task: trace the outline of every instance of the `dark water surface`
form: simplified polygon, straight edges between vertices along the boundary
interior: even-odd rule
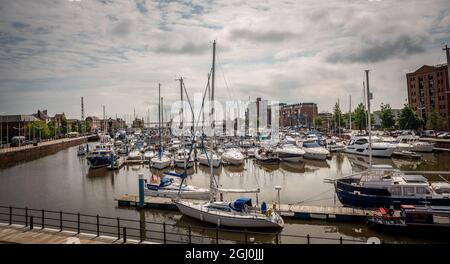
[[[124,166],[118,172],[105,169],[89,170],[85,158],[76,157],[77,147],[73,147],[40,159],[0,170],[0,205],[8,206],[24,207],[91,214],[98,214],[104,216],[138,219],[143,219],[147,221],[164,222],[175,225],[170,229],[180,232],[185,232],[188,225],[200,227],[197,232],[214,239],[215,231],[201,230],[202,224],[197,221],[183,216],[175,211],[146,210],[139,211],[133,208],[119,208],[116,199],[125,194],[138,194],[138,174],[142,172],[148,180],[153,172],[145,165]],[[303,164],[281,163],[277,165],[263,166],[250,159],[241,167],[221,167],[217,172],[219,182],[223,188],[260,188],[259,201],[265,201],[270,204],[276,202],[277,196],[274,186],[282,186],[281,203],[297,203],[308,205],[336,206],[341,205],[335,196],[333,186],[324,182],[324,179],[334,179],[362,169],[369,158],[357,156],[348,156],[344,154],[335,154],[332,159],[323,162],[306,160]],[[442,239],[382,234],[367,228],[364,224],[346,223],[332,223],[318,220],[312,221],[289,220],[285,219],[286,223],[282,235],[304,235],[308,234],[312,236],[364,240],[375,236],[387,242],[400,243],[420,243],[441,242]],[[389,164],[404,170],[425,170],[450,171],[450,154],[425,154],[422,161],[410,161],[395,159],[374,159],[374,164]],[[198,166],[189,171],[188,183],[201,187],[209,187],[209,168]],[[281,243],[305,243],[306,239],[282,236]],[[254,236],[258,242],[273,242],[275,235]],[[221,235],[225,239],[241,239],[242,235],[229,232]],[[339,243],[335,241],[314,239],[313,243]],[[207,239],[196,242],[210,243]],[[228,200],[236,197],[224,197]]]

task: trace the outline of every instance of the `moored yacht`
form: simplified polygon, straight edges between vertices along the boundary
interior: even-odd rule
[[[369,136],[359,136],[351,139],[347,146],[346,146],[344,151],[345,153],[369,156],[370,153],[369,148]],[[372,148],[372,157],[383,157],[387,158],[391,157],[396,147],[392,144],[384,142],[381,142],[380,138],[373,136],[372,139],[371,150]]]
[[[443,192],[438,193],[436,189],[430,184],[426,178],[419,174],[415,175],[406,174],[388,165],[373,165],[371,169],[339,179],[335,181],[335,187],[336,193],[341,203],[349,206],[370,208],[383,207],[389,207],[391,206],[398,207],[402,204],[417,205],[421,205],[425,204],[443,206],[450,206],[450,194]]]
[[[328,150],[323,147],[321,147],[317,141],[306,141],[302,143],[303,149],[305,152],[304,156],[306,159],[321,160],[326,160],[330,153]]]
[[[86,159],[87,159],[90,168],[94,169],[96,168],[105,167],[109,165],[111,160],[111,157],[116,158],[117,158],[115,154],[111,143],[100,143],[95,146],[95,147],[93,151],[89,153]]]
[[[192,199],[205,200],[209,199],[210,192],[209,189],[201,188],[196,187],[191,185],[183,184],[176,183],[173,178],[170,178],[166,176],[158,182],[157,180],[158,176],[153,175],[150,183],[146,185],[145,191],[145,195],[149,196],[173,198],[178,197],[186,199]]]
[[[245,160],[245,158],[241,151],[239,149],[233,148],[229,148],[231,149],[226,149],[222,155],[222,162],[225,164],[229,165],[233,165],[238,166],[243,164]]]
[[[300,162],[305,153],[306,152],[302,149],[292,144],[286,144],[280,146],[276,148],[275,152],[278,153],[279,159],[283,161],[290,162]]]
[[[279,157],[278,153],[269,148],[262,147],[264,148],[255,149],[254,155],[257,161],[263,163],[279,163],[280,160]]]
[[[194,160],[191,153],[191,155],[190,156],[190,151],[187,149],[179,149],[175,154],[174,159],[174,163],[176,167],[181,168],[190,168],[194,166]]]

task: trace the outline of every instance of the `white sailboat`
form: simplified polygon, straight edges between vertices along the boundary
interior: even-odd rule
[[[283,228],[284,222],[281,216],[269,209],[265,208],[265,203],[260,209],[253,206],[250,198],[244,198],[238,199],[233,202],[219,202],[215,201],[215,194],[218,191],[214,185],[214,172],[212,164],[210,164],[211,171],[210,182],[210,202],[195,202],[178,199],[174,201],[181,213],[190,217],[219,226],[223,226],[243,228]],[[214,91],[214,77],[215,55],[215,40],[213,46],[212,86],[212,91]],[[220,190],[223,194],[226,190]],[[236,190],[231,191],[236,193]],[[213,113],[214,109],[210,112]]]
[[[241,151],[239,149],[233,148],[228,148],[230,149],[226,149],[222,155],[222,162],[225,164],[237,166],[244,164],[245,158]]]
[[[150,159],[151,166],[157,169],[164,169],[168,167],[170,167],[172,160],[170,156],[163,152],[163,144],[161,128],[161,111],[161,104],[160,89],[161,85],[159,84],[159,111],[159,128],[160,148],[157,156],[154,157]]]
[[[210,194],[210,190],[205,188],[199,188],[195,186],[185,184],[181,184],[174,182],[173,178],[165,177],[159,181],[156,180],[157,176],[153,174],[151,183],[146,186],[144,194],[148,196],[161,197],[174,198],[179,197],[185,199],[208,200]]]

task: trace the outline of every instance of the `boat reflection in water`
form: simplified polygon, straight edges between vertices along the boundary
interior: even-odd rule
[[[200,238],[193,238],[192,243],[216,243],[216,225],[205,222],[186,216],[182,215],[175,225],[185,230],[191,227],[192,236],[203,236]],[[276,230],[265,229],[263,232],[256,230],[248,230],[247,237],[249,241],[252,237],[256,243],[276,243],[276,238],[280,231]],[[236,243],[236,241],[241,244],[245,243],[245,230],[237,230],[223,226],[220,228],[219,239],[226,237],[226,240],[232,240],[230,241],[225,241],[225,243]],[[256,233],[254,235],[252,231]],[[222,243],[224,241],[219,241]]]
[[[308,167],[325,168],[330,168],[330,166],[327,160],[304,160],[306,165],[310,166]]]
[[[295,162],[297,163],[289,162],[282,162],[280,163],[280,167],[281,169],[289,172],[298,173],[304,173],[305,171],[305,164],[307,163],[300,161],[302,162]]]

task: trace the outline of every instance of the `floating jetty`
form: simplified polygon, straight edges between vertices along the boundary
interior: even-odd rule
[[[120,157],[116,160],[115,164],[112,164],[108,165],[108,169],[112,170],[116,170],[121,168],[125,163],[125,157]]]
[[[275,211],[283,217],[288,218],[307,220],[313,220],[313,219],[334,221],[351,222],[364,222],[367,220],[367,216],[371,214],[371,210],[366,210],[346,207],[314,206],[309,206],[295,205],[281,204],[280,206],[276,205]],[[145,196],[143,208],[157,209],[162,210],[173,210],[178,211],[177,206],[173,203],[171,198],[157,197]],[[140,208],[139,200],[139,196],[135,195],[124,195],[117,200],[119,206],[134,207]],[[193,201],[201,202],[197,200],[190,200]]]

